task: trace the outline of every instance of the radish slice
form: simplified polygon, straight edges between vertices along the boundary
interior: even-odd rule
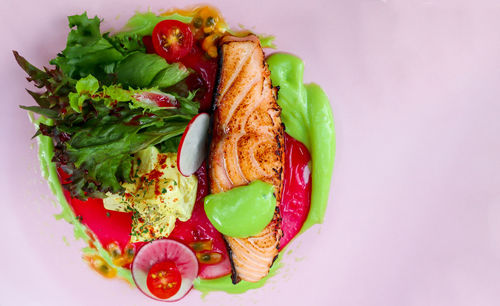
[[[132,264],[132,275],[136,285],[144,294],[153,299],[161,301],[166,301],[171,302],[179,300],[185,296],[192,288],[194,279],[198,276],[198,262],[194,253],[186,246],[179,242],[168,239],[162,239],[156,240],[143,246],[137,253]],[[166,299],[159,299],[151,293],[147,285],[147,279],[148,273],[152,266],[159,262],[170,261],[175,262],[182,277],[181,287],[177,293],[171,297]]]
[[[185,176],[189,176],[196,172],[199,169],[207,154],[207,143],[210,118],[209,114],[205,113],[200,113],[191,119],[182,136],[179,146],[177,160],[178,171]]]
[[[160,91],[150,91],[148,92],[142,92],[134,95],[135,99],[145,104],[145,105],[163,107],[161,108],[173,109],[179,106],[178,102],[174,96]]]

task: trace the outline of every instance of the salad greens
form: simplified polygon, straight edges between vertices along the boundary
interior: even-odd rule
[[[127,54],[134,51],[146,51],[141,41],[131,36],[127,37],[123,37],[112,39],[106,32],[103,36],[100,31],[100,21],[97,16],[92,19],[88,18],[86,12],[81,15],[68,16],[69,26],[72,29],[68,35],[66,48],[54,59],[50,61],[50,64],[56,65],[63,73],[69,77],[77,79],[92,74],[100,79],[113,72],[116,63],[124,59]]]
[[[118,35],[112,36],[108,33],[100,34],[100,21],[97,16],[90,20],[84,12],[83,14],[68,17],[71,30],[68,36],[66,48],[54,59],[49,62],[59,67],[64,74],[72,78],[79,79],[91,74],[106,84],[119,82],[124,86],[131,86],[135,88],[150,86],[168,87],[180,81],[189,75],[189,70],[177,63],[169,64],[161,57],[155,54],[146,54],[142,38],[145,34],[135,31],[122,32]]]
[[[183,96],[179,93],[162,91],[186,78],[191,72],[179,63],[169,64],[157,54],[146,54],[141,34],[137,31],[125,32],[113,36],[108,33],[101,34],[99,17],[89,19],[86,13],[68,17],[71,30],[68,36],[66,48],[51,62],[56,69],[38,69],[14,51],[14,55],[18,63],[28,75],[28,80],[46,91],[38,93],[27,90],[36,102],[37,106],[20,106],[26,110],[34,112],[48,119],[47,124],[41,123],[35,137],[41,134],[51,137],[54,144],[54,163],[70,176],[63,184],[72,196],[80,199],[104,197],[107,192],[118,193],[123,191],[121,183],[130,181],[133,154],[154,144],[162,151],[176,151],[181,136],[191,118],[198,112],[199,104],[193,101],[194,93]],[[150,93],[161,94],[175,100],[177,108],[163,108],[141,98]]]

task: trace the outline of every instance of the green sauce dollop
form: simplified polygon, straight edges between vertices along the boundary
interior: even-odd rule
[[[225,192],[210,195],[205,197],[204,202],[205,211],[210,221],[218,231],[227,236],[242,238],[255,235],[262,231],[269,223],[272,219],[276,206],[276,199],[273,193],[274,189],[273,185],[257,180],[247,185],[234,188]]]

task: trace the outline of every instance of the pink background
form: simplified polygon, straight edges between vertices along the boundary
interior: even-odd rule
[[[235,296],[215,292],[202,300],[199,292],[193,292],[178,305],[279,305],[278,301],[292,305],[416,305],[500,305],[500,1],[385,0],[317,1],[215,1],[231,25],[243,24],[260,32],[276,34],[278,48],[301,56],[306,63],[306,81],[316,81],[325,89],[332,102],[337,132],[337,154],[330,201],[323,225],[313,228],[292,244],[280,274],[259,290]],[[88,268],[80,258],[83,242],[72,239],[71,226],[52,217],[58,211],[48,187],[40,176],[34,143],[30,138],[34,132],[25,112],[17,108],[18,104],[30,105],[34,103],[25,92],[24,74],[15,64],[10,49],[18,50],[36,65],[43,65],[63,48],[67,33],[66,16],[87,10],[90,16],[97,14],[105,20],[104,28],[119,28],[135,10],[168,8],[179,1],[36,1],[2,0],[0,11],[2,108],[0,133],[3,144],[0,154],[2,203],[0,226],[1,248],[0,305],[141,305],[154,303],[121,281],[103,279]]]

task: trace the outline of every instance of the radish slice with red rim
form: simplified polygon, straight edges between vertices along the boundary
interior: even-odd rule
[[[192,289],[194,279],[198,276],[198,262],[196,256],[190,248],[179,242],[168,239],[162,239],[150,242],[143,246],[137,253],[132,264],[131,270],[134,281],[138,288],[147,296],[155,300],[172,302],[181,299]],[[169,298],[165,299],[160,299],[151,293],[147,285],[147,281],[148,273],[153,265],[167,261],[174,261],[182,277],[182,282],[179,291]]]
[[[142,92],[134,95],[133,97],[140,102],[144,103],[146,105],[153,107],[159,107],[169,109],[174,109],[179,107],[179,103],[173,95],[159,91],[150,91],[148,92]]]
[[[208,113],[200,113],[191,119],[186,128],[182,136],[179,146],[177,160],[178,171],[185,176],[190,176],[198,170],[205,159],[208,151],[207,144],[210,117]]]

